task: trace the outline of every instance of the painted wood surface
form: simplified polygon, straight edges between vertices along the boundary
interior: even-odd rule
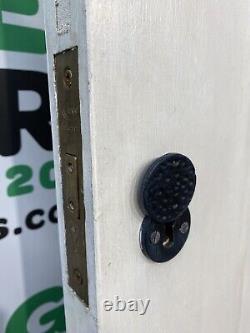
[[[249,333],[250,283],[250,258],[249,254],[250,232],[250,156],[248,152],[250,143],[249,120],[250,94],[250,1],[216,0],[191,1],[135,0],[122,1],[114,0],[73,0],[69,3],[65,0],[57,0],[57,6],[61,4],[64,10],[56,10],[55,0],[46,0],[46,16],[52,120],[57,176],[57,190],[60,225],[60,236],[64,281],[67,333],[149,333],[153,332],[164,333]],[[81,109],[83,136],[84,187],[87,218],[86,223],[88,258],[90,309],[86,309],[67,286],[67,270],[65,256],[62,205],[61,176],[59,172],[57,110],[53,68],[53,55],[77,44],[79,48]],[[144,257],[139,248],[138,235],[143,216],[138,207],[136,196],[137,183],[142,171],[150,161],[168,152],[180,152],[190,157],[196,167],[197,179],[197,188],[191,204],[192,228],[184,249],[173,261],[163,264],[155,264]],[[151,299],[148,311],[142,316],[135,312],[104,311],[104,300],[113,300],[116,295],[125,300],[134,299]],[[57,23],[65,20],[68,28],[58,32]]]

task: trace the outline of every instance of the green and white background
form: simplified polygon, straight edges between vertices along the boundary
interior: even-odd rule
[[[54,173],[53,167],[51,135],[46,67],[46,55],[42,6],[42,1],[34,0],[0,0],[0,252],[1,256],[0,265],[0,333],[48,333],[65,332],[65,328],[58,239]]]

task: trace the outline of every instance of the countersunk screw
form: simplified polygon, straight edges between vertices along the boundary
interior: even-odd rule
[[[74,204],[71,200],[69,203],[69,209],[72,211],[74,211],[75,207],[74,208]]]
[[[70,88],[72,84],[73,73],[71,69],[70,68],[66,68],[64,72],[64,81],[66,85],[66,86]]]
[[[73,165],[70,161],[68,164],[68,171],[71,173],[73,173],[74,170]]]
[[[159,231],[155,230],[157,231],[153,231],[150,238],[151,242],[151,243],[155,245],[159,243],[160,239],[161,236]]]
[[[189,223],[187,222],[183,222],[180,228],[181,229],[179,229],[182,234],[186,234],[189,230]]]
[[[76,279],[79,284],[83,284],[83,279],[79,270],[78,269],[74,269],[74,275]]]

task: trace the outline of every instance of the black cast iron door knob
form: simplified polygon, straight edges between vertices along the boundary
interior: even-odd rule
[[[140,242],[143,253],[154,261],[159,262],[167,261],[173,258],[182,248],[188,236],[190,228],[191,220],[188,206],[192,199],[196,184],[196,178],[195,169],[190,159],[181,154],[175,153],[169,153],[154,161],[148,169],[142,179],[140,187],[139,196],[140,205],[146,216],[142,224],[140,235]]]

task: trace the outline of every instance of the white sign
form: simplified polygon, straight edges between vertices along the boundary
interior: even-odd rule
[[[0,286],[0,332],[11,333],[65,332],[64,312],[62,302],[61,273],[60,268],[54,174],[48,92],[48,86],[46,70],[46,54],[42,10],[37,0],[25,0],[19,1],[1,0],[0,7],[0,125],[0,199],[1,204],[0,217],[0,243],[1,263]]]

